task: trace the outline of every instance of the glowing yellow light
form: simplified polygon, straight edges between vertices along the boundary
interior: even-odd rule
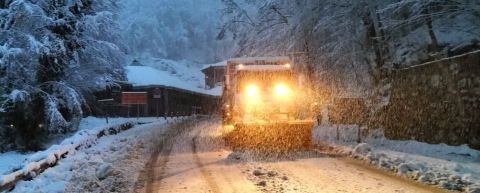
[[[227,113],[227,116],[230,116],[230,113]]]
[[[288,89],[287,87],[283,85],[280,85],[276,87],[276,93],[281,96],[283,96],[287,94],[288,93]]]
[[[247,92],[250,97],[255,97],[257,93],[257,89],[256,86],[252,85],[247,88]]]
[[[289,67],[290,67],[290,64],[288,63],[284,66]]]
[[[318,105],[317,101],[316,103],[315,101],[314,105]]]
[[[231,105],[226,105],[227,108],[231,107],[229,106]]]
[[[239,68],[243,68],[243,64],[239,64],[238,66]]]

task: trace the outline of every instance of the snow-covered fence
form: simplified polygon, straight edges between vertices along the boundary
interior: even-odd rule
[[[119,132],[127,130],[140,123],[128,122],[120,125],[103,128],[99,128],[91,130],[82,130],[78,132],[73,136],[65,140],[59,145],[55,145],[44,151],[38,152],[27,159],[26,163],[21,167],[17,168],[11,173],[7,175],[0,175],[0,192],[11,188],[18,182],[24,180],[28,180],[33,178],[47,169],[56,165],[59,160],[66,157],[69,153],[73,153],[81,148],[88,148],[95,144],[99,138],[105,135],[117,134]]]

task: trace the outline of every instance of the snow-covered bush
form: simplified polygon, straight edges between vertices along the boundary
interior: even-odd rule
[[[4,100],[2,104],[3,112],[0,112],[1,117],[5,118],[5,124],[0,131],[0,135],[3,139],[0,143],[0,151],[6,151],[14,149],[17,150],[38,150],[41,148],[40,141],[41,129],[39,126],[40,120],[44,114],[41,110],[43,100],[37,95],[35,95],[25,90],[13,90]],[[36,113],[39,109],[40,113]]]

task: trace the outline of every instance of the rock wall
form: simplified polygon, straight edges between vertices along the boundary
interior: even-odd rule
[[[368,121],[368,109],[365,103],[364,99],[356,98],[334,98],[332,104],[328,108],[328,117],[329,123],[334,124],[357,125],[361,125],[366,126]]]
[[[428,63],[412,67],[405,69],[395,70],[392,76],[392,90],[389,103],[385,108],[381,116],[381,121],[385,129],[385,136],[390,139],[403,140],[415,140],[432,144],[442,143],[453,145],[469,144],[469,146],[476,149],[480,149],[480,52],[476,52],[456,57]]]

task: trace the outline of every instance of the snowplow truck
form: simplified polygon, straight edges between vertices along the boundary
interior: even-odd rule
[[[226,141],[233,150],[245,148],[272,148],[280,150],[298,150],[307,148],[311,146],[312,136],[312,130],[314,123],[312,116],[304,119],[300,119],[296,116],[301,109],[296,109],[297,94],[296,78],[300,77],[294,75],[289,57],[257,57],[255,58],[233,58],[227,61],[227,65],[224,86],[222,95],[223,105],[223,127],[222,134]]]

